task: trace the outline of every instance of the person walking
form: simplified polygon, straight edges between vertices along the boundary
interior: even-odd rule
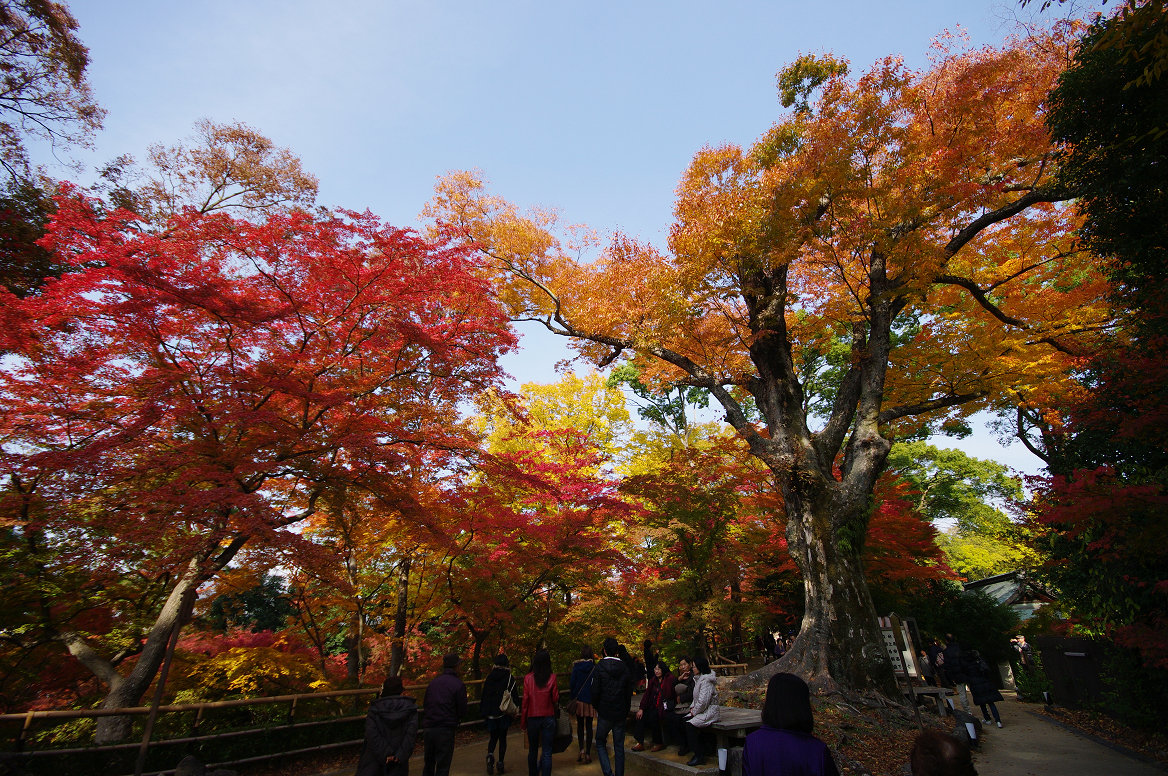
[[[615,638],[609,637],[604,640],[602,659],[597,663],[593,687],[593,696],[598,718],[596,734],[597,753],[603,776],[624,776],[625,749],[624,744],[626,722],[630,711],[633,688],[632,678],[629,669],[619,656],[621,649]],[[613,758],[610,762],[607,750],[607,741],[610,731],[613,737]]]
[[[933,664],[925,650],[918,650],[918,659],[920,675],[929,686],[937,686],[937,682],[936,673]]]
[[[355,776],[408,776],[408,760],[414,748],[418,727],[418,709],[414,699],[403,695],[403,684],[400,677],[392,676],[385,679],[379,696],[372,703],[367,714],[365,725],[365,740]]]
[[[982,712],[984,725],[989,725],[991,721],[991,715],[998,728],[1003,728],[996,702],[1004,700],[994,680],[992,671],[988,663],[982,658],[977,650],[970,650],[969,654],[967,680],[972,698],[973,704],[980,706]]]
[[[569,688],[570,696],[576,703],[575,713],[577,724],[577,734],[579,750],[577,763],[591,763],[591,750],[593,738],[593,721],[596,717],[596,711],[593,705],[593,679],[596,666],[594,652],[590,646],[584,644],[580,654],[580,658],[573,663],[569,679]]]
[[[448,776],[453,756],[456,731],[466,713],[468,703],[465,685],[458,675],[461,657],[451,652],[443,657],[443,673],[433,679],[428,685],[424,696],[422,722],[424,751],[423,776]]]
[[[951,685],[944,671],[944,663],[943,648],[938,639],[933,638],[927,649],[927,656],[933,668],[934,673],[934,677],[938,686],[943,686],[947,687]]]
[[[965,712],[971,713],[966,686],[966,659],[960,644],[952,633],[945,636],[946,644],[942,654],[944,671],[946,676],[956,690],[956,694]]]
[[[480,699],[480,711],[484,718],[489,736],[486,758],[487,776],[503,775],[506,771],[504,762],[507,748],[507,733],[514,717],[502,710],[501,705],[504,695],[509,695],[513,703],[517,701],[517,687],[509,665],[509,660],[507,654],[500,654],[494,658],[492,669],[481,686]],[[494,753],[498,746],[498,760],[496,761]]]
[[[552,750],[556,727],[556,716],[559,694],[549,652],[541,649],[533,654],[530,672],[524,677],[520,724],[521,730],[526,731],[528,742],[528,776],[550,776],[552,765]]]
[[[715,676],[705,655],[699,654],[694,659],[694,669],[695,673],[693,699],[685,721],[685,729],[689,747],[693,754],[687,765],[691,767],[702,766],[712,751],[712,733],[708,727],[718,719],[718,696]]]

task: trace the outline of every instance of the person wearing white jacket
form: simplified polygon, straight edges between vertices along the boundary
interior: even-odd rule
[[[686,764],[691,767],[703,765],[713,749],[713,736],[709,726],[718,720],[718,695],[715,676],[705,655],[698,654],[694,660],[694,680],[693,699],[684,726],[689,749],[693,752],[693,756]]]

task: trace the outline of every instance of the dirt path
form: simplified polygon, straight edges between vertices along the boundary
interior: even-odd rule
[[[975,753],[974,761],[979,773],[985,776],[1042,776],[1049,773],[1064,776],[1164,776],[1165,770],[1154,764],[1143,762],[1101,743],[1078,734],[1031,710],[1031,706],[1011,699],[998,704],[1004,726],[1001,730],[992,726],[984,731],[980,751]]]

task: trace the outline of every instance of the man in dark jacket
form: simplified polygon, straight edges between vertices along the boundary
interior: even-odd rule
[[[384,682],[380,696],[373,701],[368,712],[365,725],[365,743],[355,776],[406,776],[408,772],[408,759],[414,747],[418,724],[418,710],[414,699],[402,695],[403,685],[401,677],[389,677]]]
[[[970,713],[970,708],[966,686],[967,676],[966,663],[967,659],[960,644],[952,634],[946,634],[946,646],[943,651],[945,674],[954,687],[957,697],[966,713]]]
[[[456,654],[447,654],[443,660],[443,673],[431,681],[427,687],[423,703],[424,755],[423,776],[448,776],[453,756],[455,733],[467,710],[467,692],[464,684],[457,674],[461,658]]]
[[[605,638],[603,649],[604,656],[596,665],[593,683],[593,702],[598,718],[596,733],[597,753],[603,776],[624,776],[624,764],[625,756],[624,743],[626,722],[630,711],[633,692],[632,678],[626,664],[619,658],[620,646],[613,637]],[[607,738],[610,731],[613,735],[613,746],[614,762],[610,763],[607,750]]]

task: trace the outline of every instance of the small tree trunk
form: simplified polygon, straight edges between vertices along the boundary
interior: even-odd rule
[[[482,678],[481,662],[482,647],[490,632],[490,629],[482,632],[473,631],[472,666],[473,676],[476,680]]]
[[[731,628],[730,637],[732,657],[740,663],[743,658],[743,638],[741,614],[742,595],[740,581],[736,573],[730,583],[731,618],[730,623]]]
[[[411,560],[408,556],[400,562],[397,585],[397,596],[393,636],[390,653],[390,667],[389,672],[391,676],[399,676],[404,662],[405,643],[408,608],[409,578],[411,567]]]

